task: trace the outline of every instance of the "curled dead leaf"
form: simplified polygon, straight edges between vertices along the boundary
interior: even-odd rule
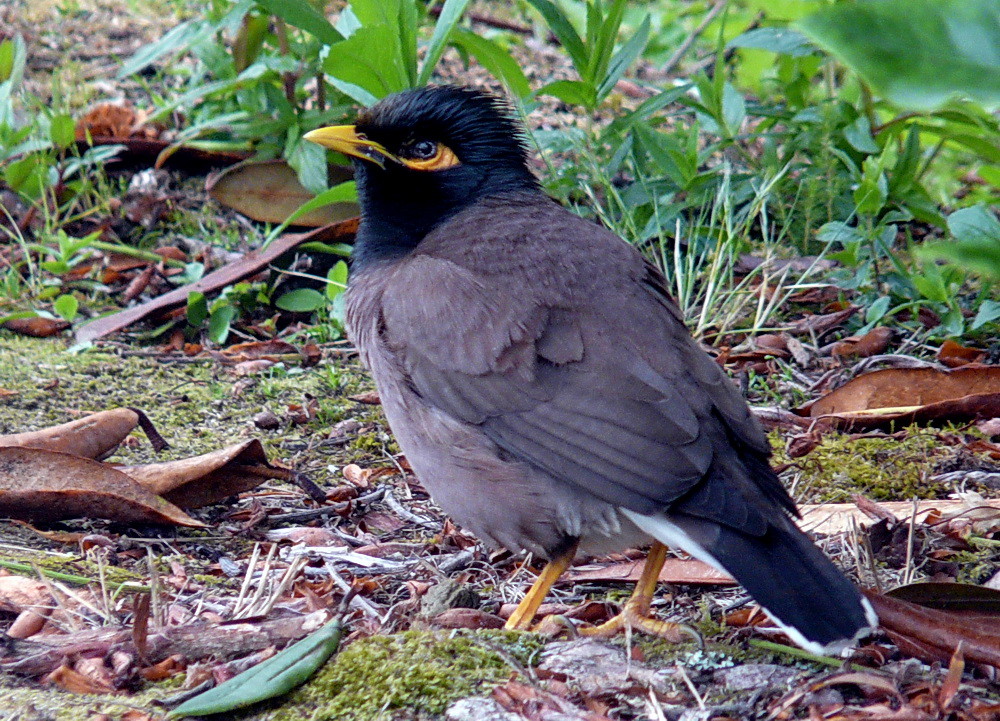
[[[863,374],[815,401],[796,410],[799,415],[825,419],[844,429],[881,428],[936,421],[967,421],[1000,416],[1000,366],[967,366],[949,371],[932,368],[890,368]]]
[[[151,523],[203,527],[203,523],[192,518],[171,503],[149,492],[124,473],[98,461],[55,451],[28,448],[0,447],[0,514],[19,519],[49,521],[80,517],[99,518],[128,523]]]
[[[303,204],[313,199],[315,195],[300,184],[296,171],[283,160],[250,161],[234,165],[208,177],[206,181],[206,190],[211,197],[221,204],[234,209],[252,219],[264,222],[282,223]],[[295,225],[317,227],[347,219],[359,214],[357,203],[341,202],[318,208],[296,219]],[[331,165],[328,170],[330,187],[351,179],[352,175],[348,167]]]
[[[135,466],[119,466],[118,471],[126,474],[147,491],[162,497],[181,508],[188,509],[202,507],[256,487],[269,478],[276,478],[292,481],[293,472],[272,466],[268,461],[264,449],[259,440],[252,439],[241,443],[197,456],[168,462]]]
[[[139,423],[139,414],[135,410],[127,408],[118,408],[95,413],[63,424],[34,431],[0,436],[0,447],[24,447],[55,451],[99,460],[113,452],[124,439]]]

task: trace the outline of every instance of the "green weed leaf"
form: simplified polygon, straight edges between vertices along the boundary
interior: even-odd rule
[[[224,344],[229,334],[232,322],[237,315],[237,308],[227,303],[214,309],[210,315],[208,329],[208,338],[214,343],[220,345]]]
[[[941,105],[956,95],[966,95],[986,104],[1000,104],[1000,4],[993,0],[910,0],[906,2],[891,2],[883,0],[862,0],[832,5],[800,21],[799,26],[806,35],[851,67],[880,93],[900,106],[918,109],[930,109]]]
[[[79,302],[75,296],[68,294],[64,294],[57,297],[53,304],[53,308],[58,315],[68,322],[72,322],[76,318],[79,306]]]
[[[300,288],[286,293],[281,296],[275,301],[275,305],[280,309],[292,312],[312,312],[326,305],[327,301],[324,295],[318,291],[310,288]]]
[[[518,63],[508,52],[493,41],[467,30],[456,28],[451,39],[454,44],[464,50],[477,59],[479,63],[498,79],[502,80],[509,90],[516,96],[523,99],[527,97],[531,91],[528,81]]]
[[[310,636],[290,646],[274,656],[212,689],[185,702],[168,713],[167,718],[211,715],[246,707],[258,702],[282,695],[305,682],[337,650],[342,632],[342,622],[338,619],[324,626]]]
[[[743,33],[732,40],[727,44],[727,48],[755,48],[793,57],[803,57],[817,52],[817,48],[801,33],[791,28],[771,27],[753,29]]]
[[[187,302],[186,315],[189,325],[198,328],[203,323],[208,316],[208,306],[206,298],[204,294],[200,292],[192,292],[188,294]]]
[[[424,85],[430,80],[432,73],[447,45],[450,37],[470,1],[471,0],[445,0],[428,46],[426,56],[416,82],[418,86]]]
[[[344,38],[316,7],[308,0],[256,0],[256,3],[272,14],[279,17],[287,23],[300,28],[311,34],[325,44],[331,45],[340,41]]]

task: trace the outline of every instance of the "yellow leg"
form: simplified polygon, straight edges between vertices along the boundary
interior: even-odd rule
[[[580,629],[582,635],[605,637],[613,635],[629,627],[676,642],[693,639],[701,643],[701,638],[694,629],[684,625],[651,618],[649,614],[659,575],[667,556],[667,547],[655,540],[649,552],[639,579],[631,596],[620,614],[595,627]]]
[[[552,560],[546,565],[529,590],[505,624],[505,628],[509,630],[529,630],[536,613],[554,583],[570,565],[576,553],[576,546],[575,544],[561,555]]]

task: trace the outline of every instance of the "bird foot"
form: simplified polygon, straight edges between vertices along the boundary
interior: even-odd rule
[[[625,606],[622,612],[598,626],[576,629],[580,635],[601,638],[608,638],[629,628],[641,631],[647,634],[659,637],[674,643],[694,640],[700,647],[704,646],[703,638],[695,629],[687,625],[657,619],[650,616],[648,608],[642,608],[642,604],[638,604],[630,601]]]

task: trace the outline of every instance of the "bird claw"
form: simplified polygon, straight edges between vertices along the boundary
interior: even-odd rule
[[[593,627],[578,629],[579,635],[601,638],[608,638],[628,628],[641,631],[648,634],[662,638],[673,643],[680,643],[693,640],[700,648],[704,648],[704,639],[698,631],[689,625],[676,623],[653,618],[631,603],[627,603],[622,612],[600,625]]]

